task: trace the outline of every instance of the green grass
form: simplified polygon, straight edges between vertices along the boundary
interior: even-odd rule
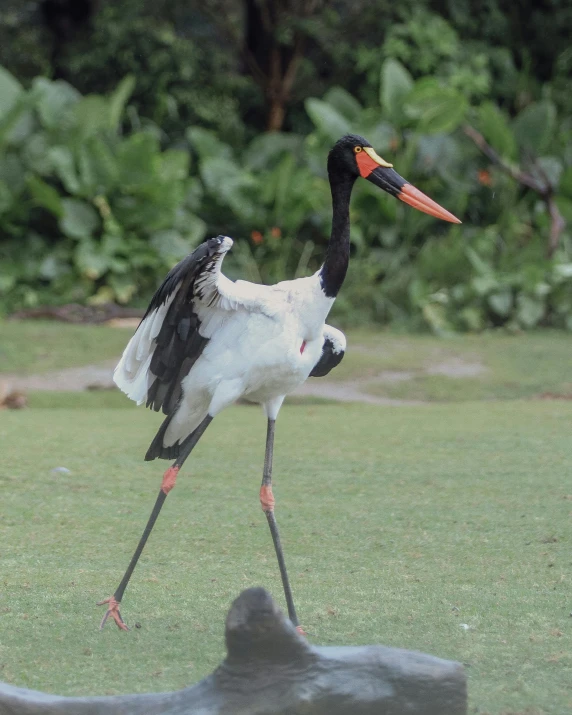
[[[32,374],[95,363],[120,356],[134,330],[130,329],[66,324],[52,321],[40,321],[4,322],[0,320],[0,373]]]
[[[279,419],[275,461],[277,513],[300,617],[315,643],[381,643],[426,651],[467,663],[472,713],[556,714],[572,711],[571,474],[571,403],[516,401],[388,408],[352,405],[286,406]],[[264,585],[283,603],[277,566],[258,499],[265,430],[263,415],[255,408],[235,407],[218,416],[185,469],[167,503],[125,597],[123,613],[129,624],[141,623],[126,635],[112,627],[97,631],[101,611],[93,604],[115,590],[155,499],[164,463],[144,463],[141,458],[161,417],[140,409],[35,409],[0,413],[1,537],[0,678],[11,683],[61,694],[138,692],[181,688],[208,673],[223,658],[223,621],[230,602],[245,586]],[[72,470],[69,475],[51,472],[58,465]]]
[[[410,400],[454,402],[500,399],[517,399],[551,393],[566,397],[572,396],[572,379],[569,368],[570,336],[565,333],[549,331],[511,336],[503,332],[441,338],[425,335],[398,335],[386,332],[360,330],[348,332],[348,352],[342,363],[326,378],[339,381],[358,380],[361,391],[377,396]],[[133,329],[119,329],[102,326],[80,326],[57,323],[25,321],[21,323],[0,323],[0,372],[34,373],[98,362],[118,357],[132,334]],[[468,368],[477,368],[477,374],[460,376],[449,373]],[[50,397],[40,398],[43,405],[50,405]],[[407,379],[394,379],[405,374]]]
[[[331,378],[338,380],[361,378],[364,382],[364,391],[378,396],[429,401],[467,401],[487,399],[518,399],[524,397],[535,397],[547,392],[570,397],[572,393],[572,376],[570,372],[570,354],[571,338],[567,333],[552,331],[514,335],[499,332],[439,338],[421,335],[402,336],[378,332],[366,333],[362,331],[348,334],[348,355],[337,369],[331,373]],[[381,381],[374,379],[385,372],[395,373],[404,372],[411,374],[409,380]],[[456,369],[476,368],[478,375],[452,375]]]

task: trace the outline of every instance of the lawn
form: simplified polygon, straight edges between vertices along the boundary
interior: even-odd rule
[[[481,335],[438,338],[428,335],[397,335],[390,332],[356,330],[348,332],[348,350],[343,362],[325,379],[337,381],[354,381],[362,392],[379,397],[410,400],[447,402],[521,398],[548,395],[572,398],[572,377],[570,373],[570,335],[554,331],[513,335],[499,331]],[[31,374],[118,358],[134,330],[101,326],[79,326],[37,321],[0,323],[0,379],[3,373]],[[31,404],[51,404],[49,398]]]
[[[393,408],[358,405],[288,405],[278,422],[275,463],[277,512],[299,614],[315,643],[381,643],[426,651],[467,664],[472,713],[561,714],[572,711],[572,603],[571,587],[572,497],[571,403],[566,401],[486,401]],[[197,681],[223,658],[223,621],[231,600],[247,585],[264,585],[283,604],[279,576],[258,495],[264,448],[265,421],[259,409],[240,405],[218,416],[185,468],[166,505],[125,596],[122,613],[133,628],[127,635],[109,624],[103,632],[96,630],[101,614],[94,602],[114,592],[151,508],[165,463],[144,463],[141,458],[161,418],[140,408],[36,409],[0,413],[1,544],[0,678],[15,684],[62,694],[113,693],[176,689]],[[51,471],[60,465],[69,468],[70,474]]]
[[[0,374],[5,373],[27,374],[38,373],[99,362],[120,356],[134,329],[115,328],[104,326],[89,326],[59,323],[54,321],[4,321],[0,320]]]

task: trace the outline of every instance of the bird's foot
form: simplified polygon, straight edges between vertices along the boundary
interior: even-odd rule
[[[295,627],[297,632],[301,635],[305,637],[308,637],[308,633],[302,628],[303,627],[299,625]]]
[[[108,618],[111,616],[117,625],[121,630],[128,631],[129,629],[122,619],[119,609],[120,603],[116,600],[114,596],[109,597],[109,598],[97,603],[98,606],[104,605],[108,605],[108,609],[103,618],[100,624],[100,630],[103,628]]]

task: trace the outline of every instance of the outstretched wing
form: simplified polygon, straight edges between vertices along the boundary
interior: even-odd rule
[[[171,270],[153,297],[142,320],[114,372],[114,380],[120,389],[139,404],[146,401],[146,406],[169,415],[177,405],[182,392],[181,383],[203,351],[210,338],[230,312],[241,310],[252,311],[262,309],[258,286],[243,281],[233,282],[221,273],[222,260],[233,244],[232,238],[219,236],[203,243]]]
[[[340,363],[344,356],[346,347],[346,339],[344,334],[340,331],[326,324],[323,332],[324,340],[321,357],[312,370],[309,376],[321,377],[326,375]]]

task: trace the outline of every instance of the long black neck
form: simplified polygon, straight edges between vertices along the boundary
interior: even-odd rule
[[[349,263],[350,245],[350,216],[349,212],[351,192],[356,177],[348,173],[329,173],[333,210],[332,229],[325,260],[320,272],[321,286],[326,296],[332,298],[336,297],[344,281]]]

